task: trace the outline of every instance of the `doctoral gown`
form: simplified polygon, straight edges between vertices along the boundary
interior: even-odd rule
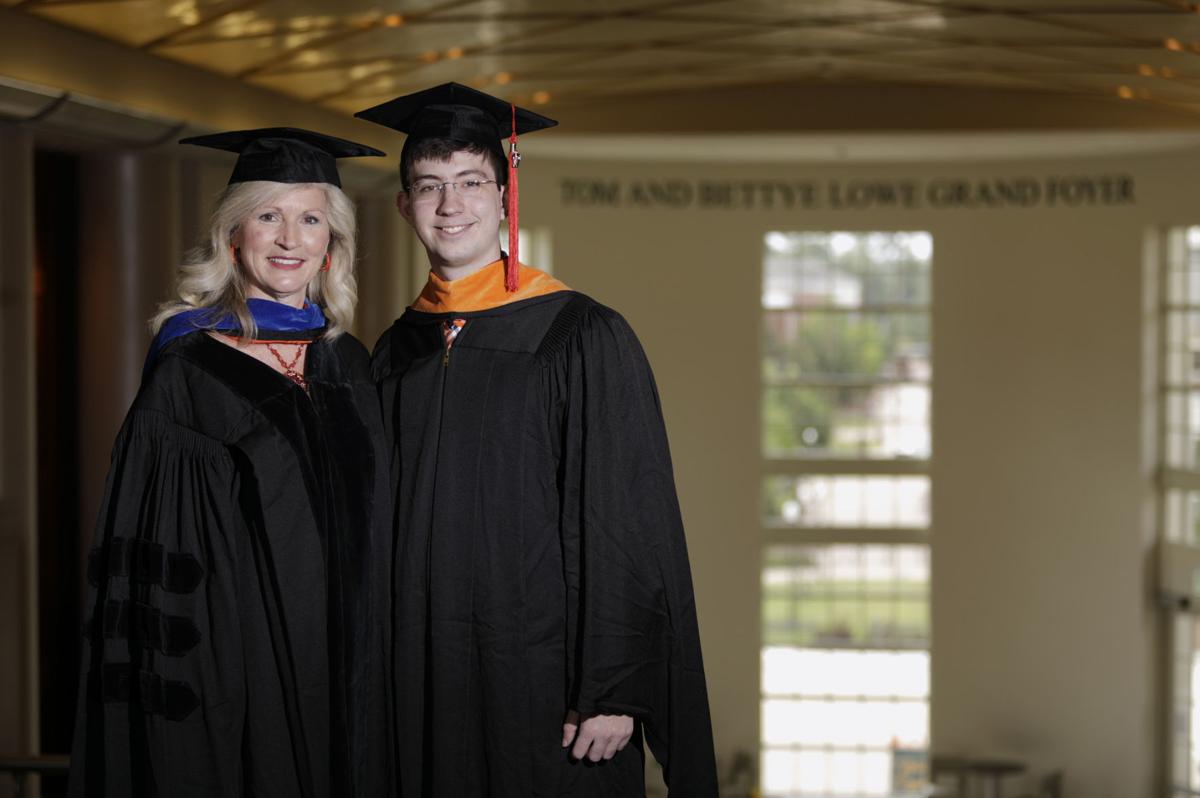
[[[369,380],[367,351],[350,336],[315,340],[308,348],[305,367],[310,392],[258,361],[198,331],[167,344],[146,377],[116,441],[89,565],[90,592],[71,777],[72,796],[169,796],[383,797],[394,793],[390,692],[386,686],[390,597],[391,503],[377,394]]]
[[[380,340],[372,360],[392,449],[398,520],[396,663],[402,794],[407,798],[527,798],[551,796],[644,796],[643,733],[675,798],[706,798],[717,795],[712,740],[690,571],[658,395],[642,348],[622,316],[581,294],[563,289],[476,312],[425,312],[410,308]],[[606,763],[573,762],[561,744],[563,719],[571,707],[583,714],[629,714],[637,720],[633,743]],[[466,320],[450,348],[444,342],[440,323],[453,317]],[[488,270],[501,281],[500,266]]]

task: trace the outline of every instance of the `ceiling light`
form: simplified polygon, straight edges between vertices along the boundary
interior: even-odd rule
[[[433,63],[439,60],[439,54],[435,51],[426,51],[420,55],[421,60],[427,63]]]
[[[1164,42],[1164,47],[1169,50],[1176,51],[1182,51],[1184,48],[1182,43],[1178,39],[1172,38],[1167,38]]]
[[[1156,74],[1155,70],[1152,66],[1145,64],[1140,64],[1137,70],[1140,75],[1148,77],[1152,77]]]
[[[508,85],[512,80],[512,75],[507,72],[500,72],[496,74],[494,79],[496,84],[501,85]]]
[[[403,15],[394,13],[384,17],[383,24],[388,27],[400,27],[404,22]]]
[[[449,48],[446,53],[446,57],[450,59],[456,59],[460,58],[464,55],[464,51],[462,47],[456,47]]]
[[[318,63],[322,60],[321,54],[315,50],[305,50],[297,55],[296,60],[301,63],[307,65],[314,65]]]
[[[543,105],[549,102],[551,98],[550,93],[541,89],[533,94],[532,99],[535,104]]]
[[[1128,86],[1123,85],[1118,87],[1117,92],[1118,96],[1123,99],[1132,99],[1134,95],[1133,90]]]

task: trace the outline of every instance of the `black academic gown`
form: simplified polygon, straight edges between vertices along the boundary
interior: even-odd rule
[[[643,732],[675,798],[717,796],[712,737],[690,573],[659,400],[646,358],[630,327],[617,313],[576,292],[564,291],[472,313],[432,314],[409,309],[380,340],[371,364],[382,393],[385,421],[392,442],[398,518],[396,663],[402,793],[407,798],[527,798],[557,796],[620,798],[644,795]],[[561,745],[562,723],[569,707],[586,714],[628,714],[639,721],[633,743],[604,765],[572,762]],[[467,319],[450,351],[445,350],[439,322],[450,317]]]
[[[310,394],[265,365],[197,331],[168,344],[145,379],[115,444],[89,569],[90,591],[70,788],[72,796],[259,797],[387,796],[393,793],[390,699],[385,680],[388,622],[391,503],[377,400],[364,347],[350,336],[313,342],[305,355]]]

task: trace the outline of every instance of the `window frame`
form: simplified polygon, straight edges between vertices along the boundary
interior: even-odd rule
[[[932,497],[932,469],[934,458],[933,413],[936,373],[933,275],[936,261],[932,230],[856,230],[842,229],[834,230],[791,229],[786,233],[831,235],[845,232],[859,237],[875,233],[928,235],[931,243],[928,271],[927,301],[922,304],[887,303],[841,307],[768,307],[759,293],[759,391],[757,427],[760,470],[758,477],[759,494],[760,580],[765,576],[771,550],[780,546],[922,546],[930,563],[932,558],[931,529],[934,522],[931,506],[927,525],[920,527],[861,526],[800,526],[768,522],[762,510],[762,494],[766,481],[773,477],[838,476],[921,476],[927,478]],[[778,380],[769,380],[762,365],[767,357],[766,334],[767,320],[771,315],[797,312],[842,313],[849,315],[886,314],[924,314],[927,319],[930,373],[927,380],[885,378],[847,381],[808,379],[798,381],[802,386],[837,387],[843,383],[864,386],[924,383],[930,392],[928,413],[929,449],[926,457],[771,456],[767,451],[764,426],[767,389],[781,385]],[[816,747],[804,745],[767,745],[765,720],[760,713],[758,764],[765,769],[768,754],[775,751],[876,753],[879,749],[860,746],[830,745]],[[759,596],[759,637],[760,681],[762,677],[761,661],[767,648],[766,593]],[[931,712],[932,690],[917,700],[908,696],[859,696],[841,700],[919,701]],[[768,693],[759,681],[759,712],[763,713],[768,699],[811,699],[820,697],[803,694]],[[932,657],[932,631],[923,649],[873,649],[860,646],[825,650],[884,651],[925,651]],[[767,238],[773,231],[764,231],[761,237],[760,278],[766,280],[768,248]],[[928,611],[932,610],[931,577],[924,594]],[[759,782],[766,797],[765,773],[760,773]],[[795,646],[799,650],[821,650],[815,647]]]

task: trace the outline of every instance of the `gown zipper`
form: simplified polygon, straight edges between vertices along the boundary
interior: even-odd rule
[[[443,368],[448,367],[450,356],[452,346],[459,341],[464,334],[469,321],[464,319],[464,324],[458,330],[451,342],[446,344],[445,345],[442,364],[443,363]]]

